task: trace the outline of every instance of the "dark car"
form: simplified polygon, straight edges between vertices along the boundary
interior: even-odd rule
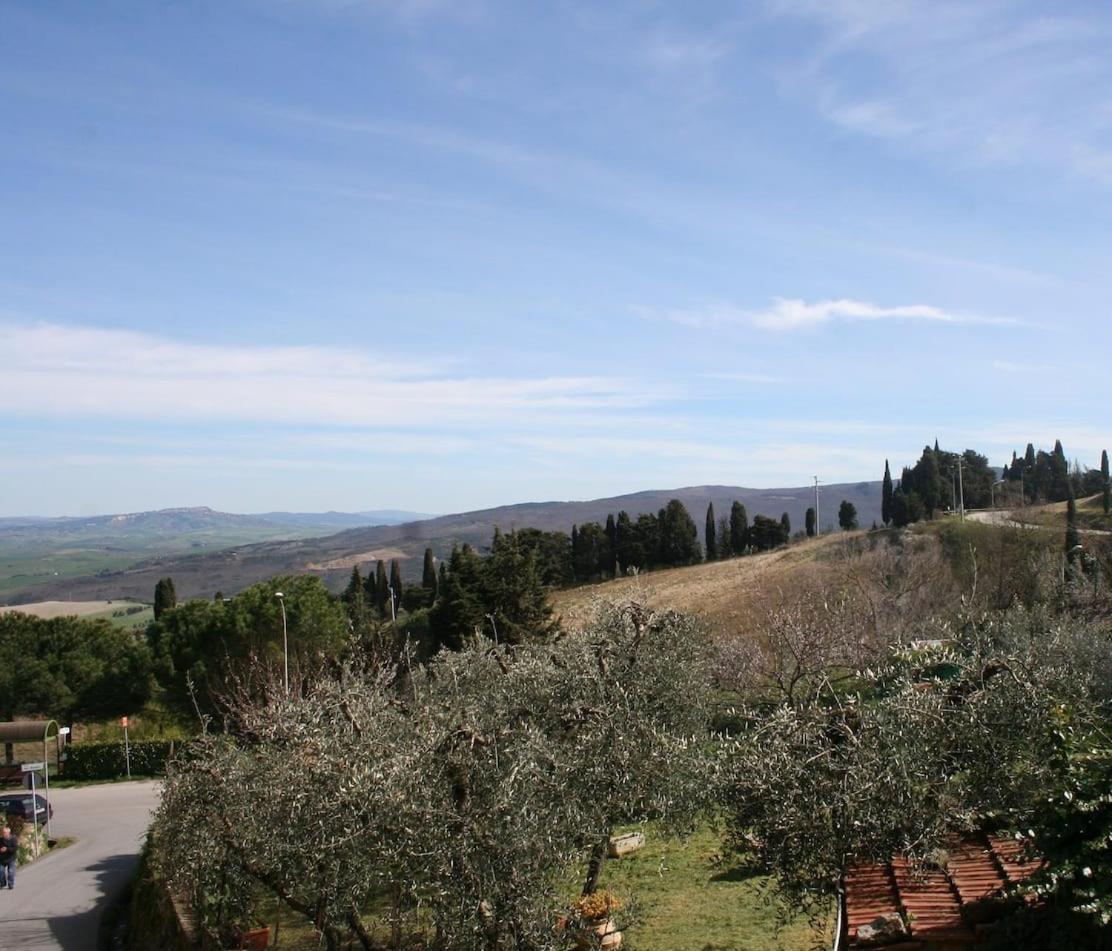
[[[0,793],[0,810],[7,815],[17,815],[23,818],[26,823],[33,823],[31,812],[32,794],[28,791]],[[42,824],[47,818],[53,818],[53,808],[42,795],[36,793],[34,797],[38,823]]]

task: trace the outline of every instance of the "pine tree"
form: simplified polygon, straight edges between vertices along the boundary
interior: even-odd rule
[[[160,619],[164,613],[176,607],[177,601],[174,583],[171,577],[164,577],[157,582],[155,588],[153,609],[155,621]]]
[[[806,509],[805,518],[805,532],[807,537],[814,537],[816,534],[816,513],[814,507],[810,507]]]
[[[376,565],[375,578],[375,605],[380,617],[386,618],[387,614],[387,600],[389,596],[387,575],[385,562],[379,558]]]
[[[748,546],[749,522],[745,506],[735,500],[731,506],[730,519],[730,545],[732,552],[736,555],[744,554]]]
[[[882,489],[882,523],[887,526],[892,521],[892,503],[893,485],[888,461],[886,458]]]
[[[706,561],[713,561],[718,559],[718,548],[716,532],[716,524],[714,512],[713,503],[709,503],[706,514],[705,523],[705,539]]]
[[[390,567],[390,588],[392,589],[389,595],[393,600],[393,608],[395,613],[402,603],[403,591],[403,586],[400,571],[400,567],[397,560],[392,560]]]
[[[1110,483],[1109,460],[1107,450],[1103,450],[1101,458],[1102,498],[1103,511],[1105,515],[1108,515],[1112,509],[1112,483]]]

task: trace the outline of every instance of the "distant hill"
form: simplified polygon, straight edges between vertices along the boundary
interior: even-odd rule
[[[392,511],[349,513],[271,513],[248,515],[219,512],[205,506],[111,515],[60,518],[18,517],[0,518],[0,599],[10,599],[15,592],[45,584],[70,598],[69,579],[119,571],[133,566],[136,562],[232,548],[270,540],[317,537],[346,528],[395,524],[424,517],[416,513]]]
[[[663,508],[671,498],[681,499],[702,531],[707,503],[713,503],[718,516],[727,515],[734,499],[745,505],[750,518],[758,514],[777,518],[786,510],[795,530],[803,527],[805,510],[813,503],[813,488],[754,489],[728,486],[704,486],[644,492],[587,501],[525,503],[390,525],[351,528],[321,537],[286,537],[201,552],[158,555],[115,570],[103,570],[95,576],[53,580],[14,589],[5,598],[9,603],[58,599],[91,600],[127,597],[150,601],[157,578],[171,575],[179,597],[211,597],[217,590],[229,595],[255,582],[281,573],[317,573],[334,591],[343,588],[354,564],[367,565],[378,559],[400,559],[404,579],[411,580],[420,577],[423,550],[429,546],[440,559],[450,553],[453,544],[468,542],[480,550],[489,545],[495,525],[505,530],[528,527],[569,532],[573,524],[605,520],[607,514],[625,510],[633,517]],[[863,482],[821,487],[820,518],[822,526],[836,524],[837,507],[843,499],[855,504],[863,527],[880,518],[881,483]],[[256,520],[260,516],[237,516]]]

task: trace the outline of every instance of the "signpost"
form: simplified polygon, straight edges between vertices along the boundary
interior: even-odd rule
[[[125,749],[125,759],[127,778],[131,780],[130,765],[130,759],[128,735],[128,716],[123,716],[119,719],[124,731]]]
[[[48,770],[46,762],[37,762],[22,765],[21,769],[23,773],[30,773],[31,783],[31,809],[33,820],[33,848],[35,856],[38,857],[38,838],[37,834],[38,828],[37,814],[38,808],[35,779],[38,771],[45,769],[47,798],[49,795]],[[47,835],[50,836],[50,816],[49,797],[47,799],[46,819]]]

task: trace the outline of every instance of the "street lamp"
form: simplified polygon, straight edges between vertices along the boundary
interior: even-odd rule
[[[1002,479],[993,482],[990,487],[990,497],[992,501],[992,508],[996,509],[995,490],[996,486],[1004,484],[1006,480]]]
[[[274,596],[279,600],[281,611],[283,631],[284,676],[284,686],[287,696],[289,691],[288,643],[286,614],[284,604],[284,595],[282,591],[277,591]]]

